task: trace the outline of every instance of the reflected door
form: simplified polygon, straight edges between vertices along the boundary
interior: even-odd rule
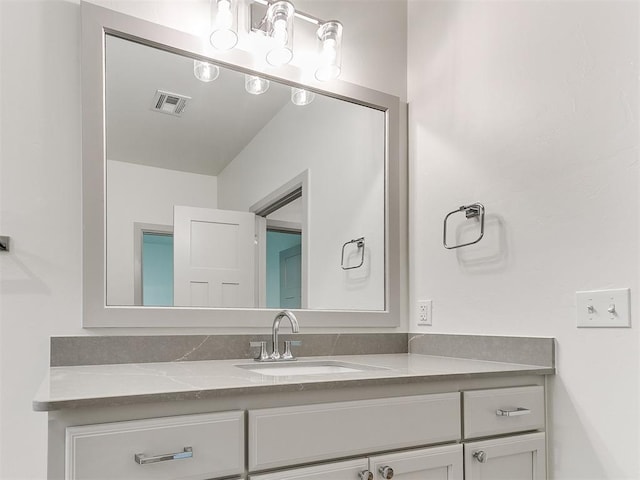
[[[174,304],[178,306],[229,307],[255,307],[255,215],[251,213],[182,206],[174,206]]]
[[[161,306],[173,306],[173,300],[173,270],[174,266],[173,257],[173,235],[169,233],[147,232],[142,232],[141,275],[142,305]]]
[[[266,230],[265,276],[266,298],[266,307],[271,308],[302,308],[302,235],[300,231],[284,231],[265,226]]]
[[[301,308],[301,294],[302,290],[301,279],[301,266],[302,262],[301,245],[297,245],[280,252],[280,306],[283,308]]]

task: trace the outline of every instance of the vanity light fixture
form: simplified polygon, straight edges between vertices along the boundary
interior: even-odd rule
[[[213,24],[213,31],[210,36],[210,42],[213,47],[219,50],[229,50],[236,46],[238,41],[237,26],[237,0],[212,0],[212,6],[214,2],[216,6],[216,12]]]
[[[304,106],[309,104],[313,101],[315,97],[315,93],[301,88],[291,87],[291,100],[294,105],[299,106]]]
[[[286,0],[279,0],[269,5],[267,9],[266,22],[268,36],[271,44],[269,50],[266,55],[266,62],[273,66],[281,66],[289,63],[293,57],[293,18],[295,10],[294,6]]]
[[[341,72],[341,58],[342,32],[343,28],[341,23],[337,21],[329,21],[320,25],[317,31],[318,47],[318,66],[315,75],[318,80],[325,81],[338,78]]]
[[[284,0],[271,1],[267,0],[252,0],[250,4],[250,30],[262,37],[267,45],[266,62],[273,66],[280,66],[290,63],[294,56],[293,47],[293,41],[294,19],[304,21],[317,26],[316,34],[318,46],[315,75],[318,80],[325,81],[337,78],[341,72],[341,58],[343,25],[335,20],[325,21],[308,14],[296,10],[291,2]]]
[[[219,75],[220,71],[218,66],[204,61],[194,60],[194,76],[199,80],[203,82],[211,82],[217,79]]]
[[[259,95],[267,91],[270,85],[269,80],[257,76],[245,74],[245,88],[248,93],[255,95]]]

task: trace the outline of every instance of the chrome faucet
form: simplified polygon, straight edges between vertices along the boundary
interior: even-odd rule
[[[273,350],[269,358],[272,360],[293,360],[295,359],[292,354],[290,348],[291,344],[290,340],[285,342],[285,352],[280,355],[279,348],[278,337],[281,320],[284,318],[288,319],[291,325],[293,333],[299,333],[299,324],[294,314],[288,310],[283,310],[277,314],[274,320],[272,328],[272,338]]]
[[[273,347],[271,355],[267,353],[267,342],[262,340],[260,341],[250,341],[250,347],[260,347],[260,352],[255,361],[263,362],[284,361],[291,361],[296,360],[291,351],[291,346],[300,345],[301,341],[294,341],[288,340],[284,342],[285,346],[285,351],[281,354],[279,351],[279,344],[278,340],[280,324],[283,318],[287,318],[291,324],[293,333],[299,333],[299,324],[294,314],[288,310],[283,310],[277,314],[274,320],[272,328],[272,337]]]

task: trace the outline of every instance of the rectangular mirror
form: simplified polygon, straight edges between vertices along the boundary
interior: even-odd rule
[[[398,99],[339,81],[331,82],[332,91],[315,81],[304,85],[293,67],[284,68],[281,78],[256,68],[248,52],[217,53],[193,36],[83,2],[83,20],[84,310],[85,326],[239,326],[266,325],[277,309],[292,308],[306,326],[390,326],[398,324],[398,280],[397,207]],[[255,94],[261,84],[267,91]]]

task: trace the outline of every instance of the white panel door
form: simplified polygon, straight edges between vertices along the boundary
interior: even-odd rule
[[[545,458],[545,433],[536,433],[525,435],[517,435],[489,440],[465,443],[465,480],[542,480],[546,479]]]
[[[376,480],[384,478],[392,478],[396,480],[463,480],[463,447],[459,444],[440,447],[427,448],[375,456],[369,459],[370,469]]]
[[[255,307],[255,215],[251,213],[183,206],[174,206],[174,306],[237,307]]]
[[[361,480],[360,474],[368,470],[368,463],[366,458],[361,459],[340,462],[288,470],[273,473],[258,475],[251,475],[248,480],[348,480]]]

